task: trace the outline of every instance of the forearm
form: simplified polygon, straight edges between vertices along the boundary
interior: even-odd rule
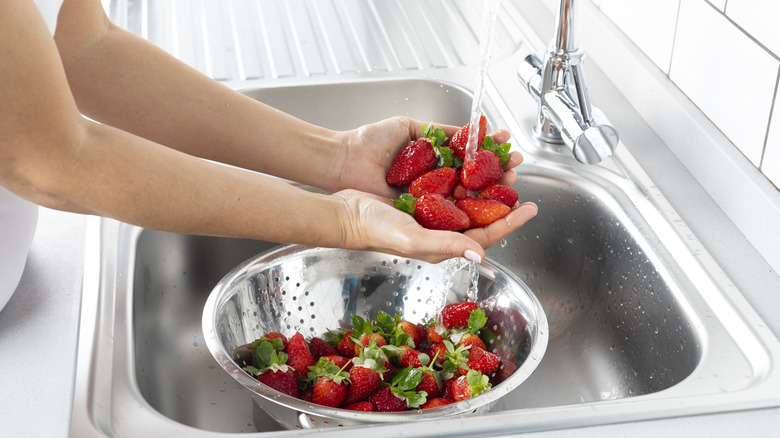
[[[112,25],[89,2],[66,0],[61,11],[55,36],[63,61],[68,81],[80,111],[94,119],[190,154],[334,190],[341,187],[331,181],[339,177],[344,157],[342,134],[307,123],[240,94],[199,73],[143,39]]]

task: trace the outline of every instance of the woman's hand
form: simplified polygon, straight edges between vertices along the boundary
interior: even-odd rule
[[[400,192],[396,188],[388,186],[385,179],[386,174],[397,154],[412,141],[421,136],[421,128],[424,123],[407,117],[394,117],[363,126],[355,130],[346,133],[343,164],[339,173],[338,189],[355,189],[387,197],[397,197]],[[509,162],[504,165],[504,174],[499,182],[506,185],[512,185],[517,179],[516,173],[510,170],[522,163],[524,157],[518,152],[512,152]],[[490,135],[499,144],[508,141],[510,136],[507,130],[500,130]],[[434,126],[443,130],[449,139],[461,128],[456,126],[434,124]]]
[[[484,228],[472,229],[463,233],[447,231],[429,230],[419,225],[412,216],[396,209],[387,198],[351,190],[345,190],[332,195],[343,200],[345,206],[341,226],[343,231],[344,241],[340,246],[347,248],[375,250],[436,263],[455,257],[464,257],[473,261],[482,262],[485,257],[485,250],[521,227],[537,213],[537,206],[532,203],[519,204],[505,217]]]

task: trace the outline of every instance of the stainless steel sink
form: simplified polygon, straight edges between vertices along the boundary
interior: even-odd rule
[[[780,400],[780,345],[705,251],[624,148],[600,166],[584,166],[516,132],[514,142],[528,152],[515,187],[523,199],[538,202],[540,213],[530,223],[487,252],[489,257],[523,278],[544,305],[550,327],[550,342],[544,359],[530,379],[500,401],[490,413],[470,421],[422,422],[404,435],[429,436],[437,429],[451,436],[500,434],[776,406]],[[90,225],[72,432],[76,436],[220,436],[261,431],[266,436],[304,433],[284,431],[254,407],[251,397],[218,367],[206,349],[200,327],[202,307],[213,286],[229,270],[251,256],[276,246],[268,242],[176,234],[142,229],[114,221],[95,219]],[[315,123],[341,130],[397,114],[461,126],[467,121],[471,95],[448,81],[411,80],[391,81],[362,80],[348,83],[253,89],[246,94]],[[528,114],[508,114],[488,98],[486,113],[493,127],[504,126],[511,116],[520,121]],[[401,432],[398,424],[373,428],[378,437]]]

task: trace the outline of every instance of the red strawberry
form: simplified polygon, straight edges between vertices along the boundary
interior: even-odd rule
[[[405,368],[410,366],[416,368],[423,366],[423,360],[426,364],[430,362],[430,358],[426,354],[414,349],[408,345],[404,345],[400,347],[400,353],[398,357],[398,362],[400,366]]]
[[[468,227],[469,223],[469,218],[467,214],[459,208],[451,201],[438,194],[431,193],[422,196],[418,199],[414,208],[414,216],[418,223],[425,228],[437,230],[445,230],[450,231],[463,229]]]
[[[373,412],[376,410],[372,402],[366,400],[349,405],[343,407],[343,409],[356,411]]]
[[[456,200],[456,201],[462,199],[463,199],[469,196],[468,191],[463,185],[462,183],[458,182],[452,192],[452,198]]]
[[[257,376],[258,381],[276,390],[293,397],[299,397],[299,392],[295,369],[288,365],[277,365],[267,368]]]
[[[441,343],[444,339],[442,335],[437,329],[436,325],[432,325],[428,327],[427,332],[428,340],[433,343]]]
[[[441,390],[441,382],[437,372],[425,366],[426,369],[423,374],[420,383],[416,386],[415,390],[419,392],[420,391],[425,391],[428,398],[432,398],[436,397],[440,394]]]
[[[444,343],[435,343],[428,348],[426,352],[428,356],[434,360],[435,357],[435,362],[440,365],[446,361],[447,349]]]
[[[340,371],[337,375],[323,376],[315,383],[312,394],[312,402],[318,404],[330,407],[339,407],[344,399],[348,389],[348,374]]]
[[[313,392],[313,391],[312,387],[307,387],[307,388],[300,390],[299,389],[299,394],[298,398],[304,401],[311,402],[312,402]]]
[[[333,355],[321,356],[323,358],[334,363],[339,369],[344,368],[347,372],[350,368],[351,364],[351,359],[345,357],[338,354]]]
[[[381,379],[380,373],[379,373],[369,365],[355,365],[349,370],[350,380],[350,384],[348,388],[346,396],[343,402],[346,405],[350,405],[368,398],[376,389]]]
[[[426,336],[426,331],[422,326],[418,325],[406,320],[402,320],[396,324],[396,327],[406,334],[411,338],[414,343],[415,348],[422,346],[425,340]]]
[[[470,122],[464,126],[450,139],[449,146],[455,156],[464,161],[469,136]],[[487,122],[485,116],[481,116],[479,122],[477,148],[482,148],[486,134]]]
[[[467,301],[469,302],[460,302],[447,305],[441,310],[441,317],[442,323],[445,327],[450,329],[455,328],[464,328],[468,326],[469,317],[472,311],[478,308],[478,305],[474,302]]]
[[[360,343],[355,343],[354,355],[359,356],[365,347],[369,346],[372,340],[376,340],[376,346],[381,347],[387,345],[387,341],[381,334],[377,333],[370,333],[372,334],[362,335],[359,339]]]
[[[390,386],[386,386],[378,389],[371,395],[369,399],[376,408],[376,411],[381,412],[394,412],[405,411],[407,408],[407,400],[394,394]]]
[[[477,346],[472,346],[469,351],[467,362],[468,367],[472,370],[475,370],[487,375],[498,369],[501,362],[500,357]],[[467,375],[468,370],[459,367],[459,372],[464,375]]]
[[[437,193],[446,198],[451,194],[458,181],[458,173],[454,168],[448,167],[442,167],[437,169],[431,170],[423,174],[412,181],[407,192],[418,198],[427,193]]]
[[[484,343],[476,334],[471,333],[467,333],[459,341],[458,345],[465,346],[477,346],[483,349],[487,349]]]
[[[248,343],[239,346],[234,349],[233,356],[234,361],[242,368],[253,364],[253,358],[252,360],[253,352],[252,343]]]
[[[426,403],[421,406],[421,409],[429,409],[447,405],[453,403],[454,400],[441,397],[437,397],[435,398],[429,399]]]
[[[506,216],[511,211],[509,207],[498,201],[490,199],[480,198],[467,198],[456,201],[457,207],[464,211],[470,219],[469,228],[478,228],[489,225],[498,220]]]
[[[418,139],[410,144],[397,155],[386,176],[386,183],[392,186],[404,186],[409,184],[416,178],[426,172],[435,168],[438,162],[438,158],[429,140],[425,139]]]
[[[298,377],[302,379],[306,377],[309,371],[308,367],[315,365],[316,362],[302,334],[297,333],[291,337],[284,352],[288,355],[287,364],[294,368]]]
[[[343,336],[343,337],[338,343],[336,348],[342,356],[349,357],[353,357],[355,354],[355,348],[356,344],[352,341],[353,333],[352,331],[346,331]]]
[[[467,399],[476,396],[485,392],[491,388],[488,377],[475,370],[471,370],[465,375],[455,378],[451,389],[454,400],[459,401]]]
[[[399,369],[398,365],[392,362],[386,362],[384,365],[385,371],[381,373],[381,377],[383,381],[387,381],[393,373]]]
[[[454,400],[452,392],[452,387],[456,379],[455,377],[442,381],[441,398],[449,399],[450,400]]]
[[[500,202],[511,208],[519,201],[519,195],[517,191],[508,186],[500,184],[493,184],[480,191],[479,196],[482,198],[492,199]]]
[[[309,342],[309,346],[315,361],[323,356],[327,356],[338,355],[339,353],[337,349],[322,339],[317,337],[313,337]]]
[[[465,162],[461,170],[460,179],[465,188],[471,190],[478,191],[498,181],[502,173],[502,168],[499,156],[494,152],[486,150],[478,150],[475,154],[473,160]]]

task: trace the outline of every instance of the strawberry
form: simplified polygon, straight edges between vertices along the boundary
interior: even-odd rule
[[[317,360],[324,359],[333,363],[340,368],[344,368],[347,372],[352,364],[351,359],[345,357],[338,354],[332,355],[322,356]]]
[[[351,382],[347,390],[346,396],[342,402],[346,405],[350,405],[368,398],[376,389],[381,379],[380,373],[375,370],[370,363],[363,365],[355,365],[349,370],[350,382]]]
[[[426,331],[422,326],[418,325],[406,320],[400,320],[396,325],[397,329],[409,336],[409,337],[413,342],[415,348],[422,346],[425,340],[426,336]]]
[[[463,164],[460,176],[460,180],[464,187],[470,190],[478,191],[498,181],[502,173],[502,168],[499,156],[493,152],[482,149],[476,152],[473,159]]]
[[[427,328],[427,332],[428,340],[433,343],[441,343],[444,339],[442,331],[443,327],[439,326],[432,322]]]
[[[272,366],[266,369],[259,374],[257,376],[258,381],[276,390],[293,397],[299,397],[299,390],[295,369],[288,365],[282,365],[277,367]]]
[[[420,383],[415,388],[416,392],[425,391],[428,398],[433,398],[438,396],[441,391],[441,378],[438,372],[429,366],[422,367],[423,372]]]
[[[489,225],[498,220],[506,216],[511,211],[509,207],[498,201],[490,199],[480,198],[467,198],[456,201],[456,206],[467,214],[469,218],[469,228],[477,228]]]
[[[451,195],[453,199],[457,201],[458,200],[463,199],[469,196],[468,189],[465,188],[462,183],[458,182],[453,190]]]
[[[348,389],[348,384],[349,374],[343,371],[339,371],[336,373],[323,376],[314,384],[312,395],[312,402],[318,404],[330,407],[339,407],[344,399]]]
[[[350,378],[350,385],[345,399],[343,403],[350,405],[360,401],[364,400],[375,391],[382,377],[382,373],[388,370],[383,366],[387,361],[387,357],[383,349],[373,340],[363,349],[358,356],[352,359],[353,367],[349,370]]]
[[[426,364],[430,363],[430,359],[427,354],[421,352],[407,345],[402,345],[400,348],[400,352],[397,357],[399,365],[402,367],[412,367],[416,368],[421,367]]]
[[[435,168],[438,162],[438,158],[429,140],[422,138],[412,142],[397,155],[386,176],[386,181],[388,185],[395,186],[404,186],[409,184],[416,178],[426,172]]]
[[[454,155],[461,160],[464,160],[468,143],[470,128],[470,123],[466,123],[450,140],[448,148],[452,149]],[[479,122],[477,144],[477,148],[483,147],[484,141],[486,136],[487,122],[485,116],[481,116]]]
[[[253,350],[252,343],[248,343],[239,346],[234,349],[233,356],[234,361],[242,368],[253,364],[252,360],[253,356]]]
[[[437,230],[446,230],[450,231],[463,229],[468,227],[469,223],[469,218],[467,214],[461,210],[451,201],[438,194],[431,193],[422,196],[416,202],[414,209],[414,216],[418,223],[425,228]]]
[[[471,370],[465,375],[457,377],[452,384],[452,388],[451,389],[454,400],[459,401],[467,399],[476,396],[485,392],[491,388],[488,377],[477,371]]]
[[[372,402],[366,400],[349,405],[343,407],[343,409],[357,411],[370,412],[374,412],[376,409]]]
[[[411,182],[407,192],[418,198],[427,193],[437,193],[446,198],[451,194],[458,181],[458,173],[453,167],[441,167],[427,172],[421,175]]]
[[[478,371],[486,375],[491,373],[499,367],[501,360],[498,356],[477,346],[472,346],[469,350],[468,358],[467,361],[468,369],[463,367],[459,367],[459,372],[464,375],[468,374],[469,369]]]
[[[392,392],[392,389],[389,385],[378,389],[370,396],[369,400],[375,407],[377,412],[396,412],[405,411],[407,408],[407,400],[403,396],[399,396]]]
[[[299,394],[298,398],[304,401],[308,402],[312,402],[313,393],[313,389],[312,387],[308,387],[303,389],[299,389]]]
[[[421,406],[421,409],[429,409],[447,405],[452,403],[455,401],[447,398],[439,397],[429,399],[426,403]]]
[[[387,341],[381,334],[377,333],[372,333],[370,334],[360,336],[359,340],[355,345],[354,355],[359,356],[365,347],[370,345],[374,341],[377,347],[381,347],[387,345]]]
[[[445,327],[450,329],[455,328],[465,328],[468,326],[469,318],[472,312],[478,308],[478,305],[474,302],[460,302],[446,305],[441,312],[441,317],[442,323]]]
[[[323,356],[329,356],[338,355],[339,353],[337,349],[322,339],[317,337],[313,337],[309,342],[309,347],[312,353],[314,359],[317,360]]]
[[[298,383],[295,369],[285,362],[290,358],[283,352],[277,351],[272,341],[262,337],[261,339],[252,343],[252,358],[253,366],[247,366],[244,369],[257,377],[258,381],[276,390],[293,397],[299,397],[298,387]]]
[[[355,348],[356,344],[352,341],[353,331],[346,331],[343,336],[339,341],[336,347],[340,354],[346,357],[353,357],[355,354]]]
[[[297,333],[290,338],[290,339],[284,352],[288,355],[287,364],[294,368],[298,377],[302,379],[306,377],[309,371],[308,367],[315,365],[316,362],[302,334]]]
[[[508,186],[500,184],[493,184],[480,191],[479,196],[482,198],[492,199],[498,201],[511,208],[518,202],[519,198],[518,192],[512,188]]]
[[[466,333],[460,340],[457,345],[464,346],[473,346],[471,347],[477,346],[484,350],[486,347],[483,341],[476,334],[470,333]]]
[[[444,343],[434,343],[428,348],[426,352],[429,357],[436,358],[432,360],[437,364],[442,365],[446,359],[447,349]]]

